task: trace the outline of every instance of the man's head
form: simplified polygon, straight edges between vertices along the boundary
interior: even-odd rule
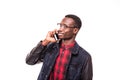
[[[64,17],[72,18],[74,20],[75,24],[74,23],[75,27],[76,27],[80,29],[82,25],[81,19],[77,16],[72,14],[69,14]]]
[[[82,23],[80,19],[80,18],[75,15],[69,14],[70,15],[66,15],[62,20],[61,23],[58,23],[59,27],[60,27],[58,31],[59,35],[58,33],[60,39],[68,40],[73,39],[74,40],[78,32],[81,27]]]

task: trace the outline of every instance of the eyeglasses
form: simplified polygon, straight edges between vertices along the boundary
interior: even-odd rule
[[[72,27],[71,26],[67,26],[66,24],[57,23],[57,25],[60,29],[61,27],[65,29],[68,28],[76,28],[76,26]]]

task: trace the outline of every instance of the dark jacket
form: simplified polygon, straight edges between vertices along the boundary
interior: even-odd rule
[[[66,76],[66,80],[92,80],[93,73],[92,70],[92,62],[90,54],[87,52],[76,43],[75,44],[75,45],[73,49],[71,49],[71,58],[69,62],[69,65],[67,67],[67,72],[65,76]],[[49,78],[50,73],[52,70],[54,66],[55,61],[59,53],[59,43],[52,43],[47,46],[45,46],[41,45],[41,41],[30,53],[30,54],[27,55],[26,59],[26,63],[30,65],[33,65],[39,62],[40,61],[44,62],[43,63],[43,65],[41,71],[39,75],[38,80],[48,80]]]

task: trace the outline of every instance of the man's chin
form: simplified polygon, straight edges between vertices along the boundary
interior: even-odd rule
[[[58,36],[60,40],[61,39],[65,39],[61,36]]]

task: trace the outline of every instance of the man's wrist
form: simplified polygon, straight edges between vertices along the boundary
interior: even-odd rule
[[[49,44],[51,42],[49,41],[45,39],[45,40],[42,41],[42,45],[45,46]]]

